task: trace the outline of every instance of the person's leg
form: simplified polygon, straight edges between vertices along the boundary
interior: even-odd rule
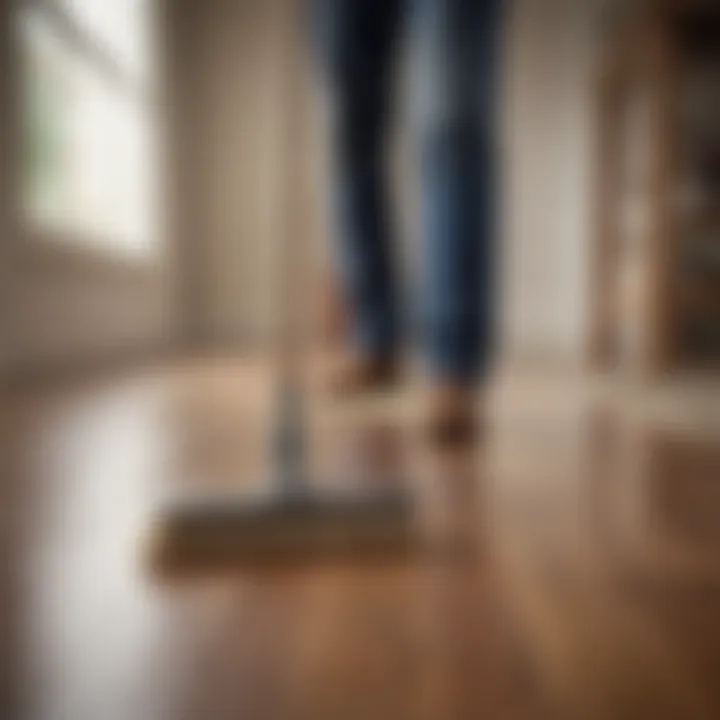
[[[336,265],[350,304],[355,352],[367,358],[386,358],[395,355],[397,339],[397,307],[389,220],[385,144],[390,113],[393,60],[404,0],[319,0],[316,5],[316,27],[328,88],[332,140],[333,186],[336,221]]]
[[[497,190],[495,163],[494,117],[496,110],[496,75],[502,0],[415,0],[415,17],[420,57],[417,91],[421,141],[423,228],[423,320],[432,373],[439,382],[461,387],[480,377],[488,367],[492,352],[494,220]]]

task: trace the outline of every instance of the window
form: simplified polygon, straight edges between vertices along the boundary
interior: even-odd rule
[[[23,54],[24,115],[23,120],[23,215],[33,231],[45,236],[110,251],[141,256],[152,254],[157,248],[156,217],[158,205],[153,101],[151,97],[152,74],[150,26],[150,0],[27,0],[19,17]]]

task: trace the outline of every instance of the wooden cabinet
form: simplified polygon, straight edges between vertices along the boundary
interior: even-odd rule
[[[694,0],[637,3],[607,17],[597,86],[597,135],[596,232],[594,251],[592,356],[598,365],[651,373],[681,368],[720,367],[720,3]]]

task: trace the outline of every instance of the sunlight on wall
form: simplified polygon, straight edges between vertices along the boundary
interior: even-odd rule
[[[121,0],[103,3],[101,13],[89,0],[72,0],[56,14],[41,8],[27,8],[19,17],[23,50],[24,133],[24,214],[32,230],[45,237],[59,237],[101,249],[144,255],[152,253],[158,241],[154,218],[158,205],[153,111],[147,98],[151,65],[144,32],[146,2]]]

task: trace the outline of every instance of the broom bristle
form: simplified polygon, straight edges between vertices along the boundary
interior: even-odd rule
[[[171,568],[199,564],[205,567],[229,564],[243,566],[292,565],[340,559],[370,559],[377,560],[409,552],[417,543],[413,513],[407,496],[400,493],[382,493],[377,495],[344,497],[316,494],[290,500],[280,496],[275,500],[249,502],[236,498],[208,498],[202,501],[176,502],[157,515],[149,543],[148,558],[154,568]]]

